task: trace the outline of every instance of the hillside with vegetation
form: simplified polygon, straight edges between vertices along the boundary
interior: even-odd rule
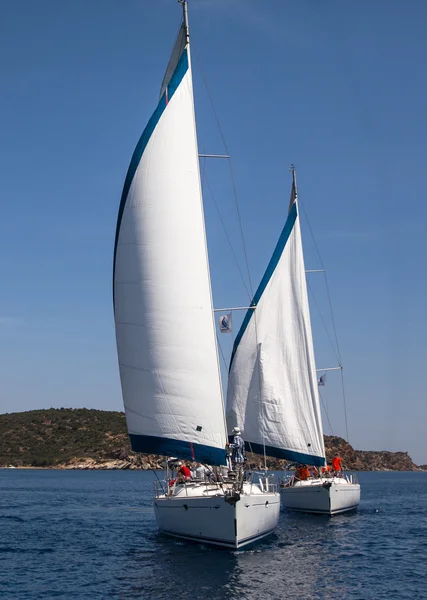
[[[60,468],[99,468],[140,469],[163,468],[163,458],[153,455],[136,454],[131,451],[126,428],[125,417],[122,412],[104,411],[89,409],[55,409],[50,409],[0,415],[0,466]],[[422,469],[416,466],[406,452],[375,452],[354,450],[349,443],[340,437],[324,436],[328,460],[336,451],[340,454],[346,467],[352,470],[387,470],[410,471]],[[248,454],[249,464],[255,468],[263,463],[262,457],[254,454]],[[267,461],[269,468],[282,469],[286,462],[272,459]]]

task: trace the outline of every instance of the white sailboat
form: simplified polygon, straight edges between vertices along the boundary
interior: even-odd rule
[[[186,2],[182,2],[184,17],[161,87],[160,99],[134,151],[125,181],[119,209],[115,241],[113,285],[115,325],[122,391],[131,446],[134,451],[171,456],[212,466],[225,465],[227,436],[215,328],[199,169]],[[196,480],[180,483],[169,481],[156,487],[154,497],[155,516],[161,531],[172,536],[234,548],[242,547],[270,534],[278,524],[281,496],[267,478],[257,483],[224,477],[217,471],[215,481]]]
[[[293,182],[288,216],[275,250],[234,343],[230,367],[227,398],[227,424],[229,429],[239,424],[248,450],[261,454],[321,468],[326,462],[306,281],[299,217],[296,178],[293,169]],[[360,486],[347,476],[333,477],[321,476],[302,481],[293,480],[281,487],[281,500],[284,507],[302,511],[331,515],[355,509],[360,502]]]

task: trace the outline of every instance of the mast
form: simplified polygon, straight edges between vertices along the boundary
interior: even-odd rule
[[[188,12],[188,5],[187,0],[178,0],[179,3],[182,4],[183,10],[183,22],[185,30],[186,38],[186,42],[188,45],[189,41],[189,33]]]
[[[216,327],[215,314],[213,307],[213,300],[211,279],[206,232],[202,194],[200,171],[200,166],[198,161],[197,163],[198,175],[200,190],[200,202],[203,225],[203,229],[205,233],[205,253],[211,300],[212,312],[212,320],[214,331]],[[224,430],[227,434],[227,427],[223,389],[217,338],[215,334],[215,347],[216,361],[221,400]],[[189,46],[189,33],[188,10],[188,4],[187,0],[177,0],[182,5],[183,11],[183,27],[186,40],[186,46]],[[188,56],[188,61],[191,69],[191,64],[190,47],[187,48]],[[194,109],[193,106],[194,128],[197,131]],[[198,157],[200,156],[198,152]]]
[[[292,184],[290,200],[289,204],[288,213],[291,211],[293,205],[297,198],[297,192],[296,173],[296,169],[294,165],[295,164],[291,164],[289,170],[292,174]]]
[[[295,188],[296,190],[296,169],[294,165],[295,164],[291,164],[289,170],[292,174],[293,180],[293,185]]]

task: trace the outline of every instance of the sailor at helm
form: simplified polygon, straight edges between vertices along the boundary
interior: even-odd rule
[[[239,427],[234,427],[233,432],[233,442],[229,444],[229,448],[232,450],[232,454],[231,459],[233,467],[241,467],[245,461],[244,442],[243,438],[241,436],[241,432]]]

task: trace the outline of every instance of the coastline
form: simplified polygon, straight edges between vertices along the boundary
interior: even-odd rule
[[[153,454],[138,454],[131,450],[124,413],[115,411],[105,411],[90,409],[52,408],[0,415],[0,467],[11,468],[74,470],[163,470],[166,458]],[[427,464],[416,465],[408,453],[403,451],[394,452],[383,450],[356,450],[343,438],[336,436],[324,436],[326,457],[329,462],[336,453],[341,456],[344,468],[349,471],[359,472],[366,471],[427,471]],[[264,470],[264,457],[248,452],[246,467],[252,470]],[[288,464],[288,460],[267,457],[267,468],[271,471],[282,471]]]
[[[164,469],[160,467],[152,468],[143,468],[139,467],[129,468],[118,466],[107,466],[102,463],[96,466],[92,466],[78,465],[74,466],[66,465],[60,465],[43,467],[33,466],[28,466],[8,467],[0,466],[0,470],[17,470],[22,471],[26,470],[43,471],[108,471],[121,471],[125,470],[134,471],[164,471]],[[386,468],[376,469],[367,469],[361,470],[349,469],[348,472],[354,472],[358,473],[367,472],[374,472],[407,473],[422,472],[427,473],[427,468],[419,468],[416,469],[400,470]],[[276,468],[278,469],[270,468],[269,471],[279,471],[284,469]]]

